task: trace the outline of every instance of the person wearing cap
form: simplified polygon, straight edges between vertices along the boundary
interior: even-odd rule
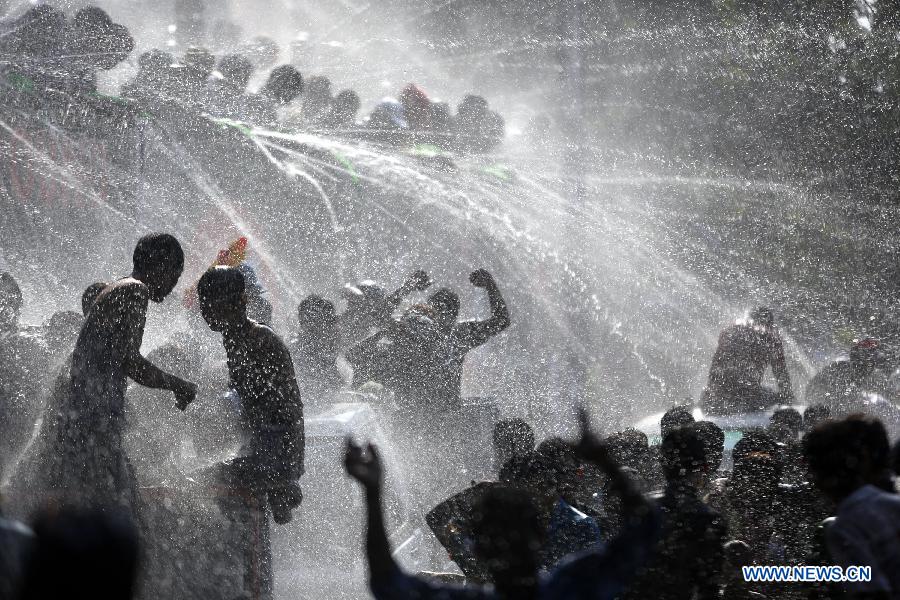
[[[883,358],[879,341],[872,338],[866,338],[854,342],[850,349],[848,358],[833,362],[819,371],[808,384],[805,394],[807,405],[821,404],[827,407],[833,415],[845,414],[852,404],[856,404],[857,396],[875,387],[871,377],[881,363]]]
[[[749,318],[739,321],[722,331],[711,365],[707,387],[703,394],[704,410],[713,414],[727,414],[758,411],[776,404],[790,404],[794,397],[789,373],[786,365],[783,340],[775,324],[772,311],[765,307],[758,307],[750,313]],[[770,366],[779,388],[777,392],[761,384],[763,377]]]

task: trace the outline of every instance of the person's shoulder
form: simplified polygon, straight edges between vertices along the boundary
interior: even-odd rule
[[[105,302],[114,301],[132,300],[145,303],[149,302],[150,295],[148,287],[142,281],[129,277],[114,282],[106,287],[97,298],[96,304],[99,305]]]
[[[288,349],[282,338],[268,325],[260,323],[254,321],[252,326],[251,333],[257,344],[271,350],[288,353]]]

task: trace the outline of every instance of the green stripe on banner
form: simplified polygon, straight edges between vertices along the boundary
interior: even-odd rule
[[[331,150],[331,152],[336,159],[341,163],[351,175],[351,179],[355,185],[359,183],[359,177],[352,163],[342,154],[335,150]]]

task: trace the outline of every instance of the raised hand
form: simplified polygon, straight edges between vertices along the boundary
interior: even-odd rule
[[[380,489],[383,476],[383,469],[377,449],[373,444],[368,443],[365,451],[348,436],[344,460],[345,469],[349,476],[356,480],[365,488],[370,491]]]
[[[488,287],[494,283],[494,277],[485,269],[479,269],[471,273],[470,277],[470,281],[475,287],[484,288]]]
[[[595,433],[591,429],[586,409],[581,407],[578,413],[578,418],[580,426],[580,434],[579,438],[572,446],[576,453],[585,459],[604,467],[612,462],[608,445]]]

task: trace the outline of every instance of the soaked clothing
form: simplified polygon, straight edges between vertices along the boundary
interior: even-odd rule
[[[782,339],[776,329],[738,323],[724,330],[720,336],[717,349],[712,360],[707,391],[704,395],[704,408],[714,414],[737,412],[750,412],[764,409],[776,403],[780,398],[762,385],[762,378],[770,366],[777,381],[779,395],[785,399],[792,396],[791,384],[786,365]]]
[[[696,490],[689,486],[669,486],[658,503],[663,516],[661,537],[656,546],[653,556],[625,595],[626,599],[664,599],[719,598],[719,584],[721,575],[726,528],[720,516],[700,501]]]
[[[892,597],[900,596],[900,496],[883,491],[871,485],[865,485],[843,500],[837,507],[836,520],[826,531],[825,535],[830,557],[837,564],[846,567],[853,565],[871,565],[872,572],[871,581],[847,584],[848,589],[856,593],[871,592],[885,592]]]
[[[600,547],[602,541],[600,529],[594,519],[560,499],[554,507],[547,531],[547,536],[542,551],[542,568],[549,570],[557,566],[566,557],[572,554]]]
[[[232,388],[236,391],[241,403],[241,419],[249,439],[242,457],[233,463],[244,484],[267,493],[273,508],[282,503],[298,505],[292,499],[300,493],[295,483],[304,472],[304,437],[303,408],[291,358],[286,346],[270,328],[249,320],[239,331],[230,331],[223,336]]]
[[[656,541],[659,525],[659,518],[655,511],[625,528],[610,544],[570,558],[551,573],[541,577],[536,596],[537,600],[614,599],[629,582],[639,567],[646,562]],[[405,573],[398,569],[385,577],[373,578],[370,583],[372,594],[378,600],[492,600],[499,597],[491,587],[462,587],[433,583]]]

